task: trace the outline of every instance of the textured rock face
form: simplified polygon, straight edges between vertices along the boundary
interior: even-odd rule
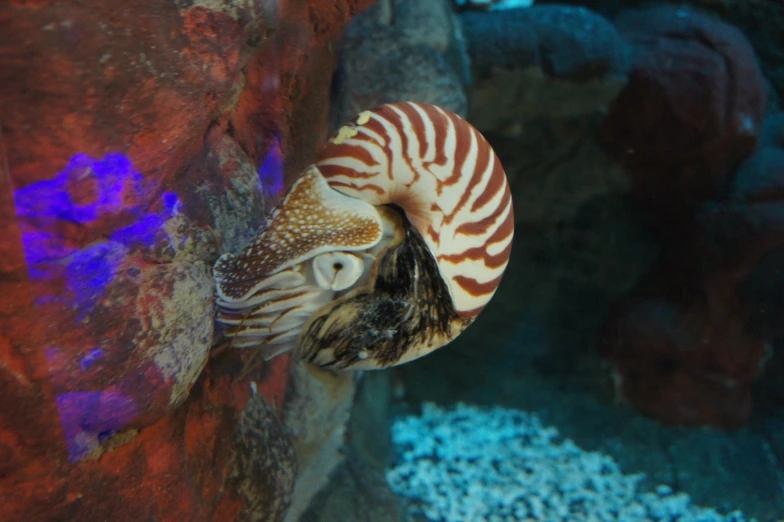
[[[474,73],[474,84],[470,96],[470,120],[481,130],[492,130],[512,126],[520,120],[539,115],[564,117],[587,114],[605,109],[625,84],[630,64],[628,47],[608,20],[584,8],[545,5],[486,13],[469,12],[460,16]]]
[[[769,290],[776,280],[774,264],[766,253],[781,242],[781,211],[777,203],[781,182],[780,136],[775,116],[763,124],[767,86],[753,49],[739,29],[691,8],[666,6],[623,14],[615,20],[620,32],[634,47],[634,67],[628,85],[611,106],[599,132],[604,148],[621,160],[629,175],[633,195],[650,214],[663,249],[657,264],[632,295],[617,304],[599,334],[599,350],[615,365],[620,393],[640,410],[670,424],[737,426],[744,424],[752,413],[752,384],[761,372],[770,341],[780,332],[779,320],[772,318],[778,308]]]
[[[664,0],[656,3],[674,4],[681,8],[685,5],[698,7],[717,16],[741,29],[754,46],[761,61],[764,74],[771,81],[771,91],[774,99],[784,100],[784,69],[779,65],[784,57],[784,3],[777,0],[770,1],[764,0],[755,1],[739,0]],[[649,6],[652,3],[647,0],[560,0],[556,3],[575,4],[591,8],[609,17],[613,17],[623,10]],[[554,0],[539,0],[549,2]]]
[[[685,297],[662,296],[650,291],[639,297],[620,301],[599,335],[600,352],[613,363],[618,373],[618,392],[642,412],[668,424],[689,425],[712,425],[731,429],[743,425],[750,416],[752,405],[752,384],[760,369],[760,363],[766,351],[765,341],[747,330],[736,310],[727,307],[730,300],[726,295],[701,300],[687,291]],[[649,284],[675,292],[671,284],[672,276],[659,266],[658,273],[654,273]],[[718,293],[728,280],[725,273],[701,283],[706,293]]]
[[[438,105],[462,116],[466,115],[467,105],[463,82],[467,81],[467,64],[458,24],[448,2],[438,0],[423,2],[416,0],[381,0],[356,19],[347,30],[340,54],[340,63],[334,87],[335,94],[332,121],[333,128],[339,127],[360,112],[384,103],[403,101],[413,101]]]
[[[299,467],[299,475],[293,495],[292,507],[286,517],[286,521],[296,522],[306,510],[314,495],[329,482],[330,475],[342,462],[344,458],[342,451],[346,427],[355,391],[356,373],[333,373],[305,363],[297,362],[291,366],[291,384],[285,405],[284,414],[287,430],[291,433]]]
[[[616,21],[620,34],[634,46],[634,65],[629,84],[611,106],[601,130],[601,139],[608,151],[621,160],[630,172],[635,196],[657,216],[674,219],[694,211],[701,202],[716,195],[738,163],[754,150],[766,104],[766,85],[753,49],[742,33],[734,27],[694,10],[674,7],[660,7],[621,15]]]
[[[275,427],[275,413],[253,402],[250,384],[279,407],[287,385],[287,360],[283,357],[237,381],[251,353],[224,352],[210,359],[214,341],[211,266],[219,252],[238,249],[262,222],[264,210],[312,157],[327,131],[329,86],[334,62],[329,48],[353,15],[372,2],[347,0],[324,5],[303,0],[277,4],[264,1],[158,3],[145,0],[96,6],[45,2],[9,3],[0,8],[0,129],[0,413],[0,517],[5,520],[104,519],[277,520],[285,511],[292,485],[291,453]],[[271,441],[262,460],[256,459],[268,436]]]
[[[391,372],[368,372],[361,375],[345,433],[345,443],[342,453],[344,457],[335,469],[328,485],[313,498],[307,510],[299,520],[303,522],[396,522],[404,520],[399,500],[386,481],[384,471],[392,456],[391,425]]]
[[[277,412],[261,393],[255,392],[246,405],[235,435],[235,445],[238,451],[231,478],[237,482],[237,490],[246,497],[247,502],[239,518],[244,521],[279,522],[290,505],[296,474],[296,457],[289,435],[278,417]]]
[[[460,16],[474,75],[470,96],[469,120],[483,130],[497,152],[508,176],[514,200],[516,225],[515,244],[519,245],[503,283],[506,287],[517,285],[514,297],[505,303],[515,311],[513,319],[504,315],[500,306],[490,313],[492,322],[514,321],[518,328],[546,341],[551,348],[553,361],[581,361],[609,300],[629,290],[650,265],[656,249],[642,229],[641,216],[627,201],[629,186],[624,170],[614,163],[597,144],[594,134],[605,108],[625,84],[628,67],[628,48],[609,21],[587,9],[545,5],[487,13],[465,13]]]
[[[620,391],[640,410],[668,423],[679,424],[709,424],[734,428],[744,424],[752,413],[754,382],[761,373],[779,372],[780,365],[764,366],[772,344],[784,332],[781,266],[782,247],[784,243],[784,208],[781,204],[784,161],[781,145],[782,118],[776,113],[765,120],[759,148],[740,165],[731,181],[724,189],[725,197],[707,202],[702,207],[696,223],[684,222],[665,236],[662,254],[653,271],[629,299],[619,302],[598,337],[601,352],[612,361],[620,376]],[[780,379],[775,373],[767,381]]]

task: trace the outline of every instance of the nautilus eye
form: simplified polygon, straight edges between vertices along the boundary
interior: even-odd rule
[[[332,252],[319,255],[313,260],[313,270],[316,282],[322,289],[338,291],[344,290],[355,284],[363,274],[365,268],[362,259],[353,254],[341,252]]]
[[[472,323],[494,294],[508,262],[513,235],[512,201],[505,174],[493,150],[479,132],[459,116],[430,104],[394,103],[361,113],[355,122],[340,129],[321,153],[318,160],[295,184],[258,233],[256,240],[240,255],[224,255],[215,266],[220,321],[238,346],[261,345],[266,357],[293,350],[295,356],[321,366],[336,369],[368,369],[383,368],[413,360],[450,342]]]
[[[341,194],[330,187],[315,167],[311,167],[293,185],[279,206],[273,210],[252,243],[239,255],[227,254],[220,257],[213,269],[219,306],[218,321],[226,325],[234,347],[249,347],[262,345],[267,358],[290,350],[309,316],[332,299],[335,293],[319,287],[310,264],[316,256],[332,252],[367,251],[379,243],[385,235],[385,226],[376,208],[367,202]]]

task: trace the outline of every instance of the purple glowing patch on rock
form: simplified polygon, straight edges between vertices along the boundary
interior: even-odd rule
[[[142,176],[124,155],[112,152],[99,161],[84,154],[78,154],[72,157],[65,169],[50,180],[43,180],[14,191],[16,210],[24,225],[22,237],[28,265],[33,266],[46,261],[60,259],[75,250],[68,242],[61,230],[71,224],[87,225],[107,214],[127,212],[132,215],[138,213],[140,204],[145,201]]]
[[[115,243],[104,242],[75,252],[70,258],[66,269],[67,287],[70,291],[74,304],[79,310],[79,320],[93,311],[99,300],[103,297],[106,287],[112,282],[127,256],[127,249]]]
[[[283,179],[283,158],[279,138],[276,137],[271,145],[267,154],[262,164],[258,170],[263,189],[267,195],[273,198],[277,198],[282,191],[284,186]]]
[[[78,461],[96,450],[115,433],[125,428],[139,414],[139,408],[133,399],[123,394],[103,391],[105,392],[76,392],[59,395],[56,400],[70,458],[72,462]]]
[[[101,358],[105,355],[103,350],[99,348],[96,348],[89,351],[80,361],[80,367],[85,371],[89,369],[97,360]]]
[[[79,310],[79,321],[91,313],[125,262],[130,248],[135,245],[151,246],[161,239],[165,222],[179,212],[180,201],[176,193],[166,192],[160,195],[163,208],[160,212],[145,212],[146,207],[154,197],[157,183],[146,183],[129,159],[116,152],[98,160],[81,153],[73,156],[64,170],[51,179],[40,181],[14,191],[15,206],[22,228],[22,238],[30,277],[35,280],[52,280],[64,277],[68,293],[51,296],[39,295],[36,302],[62,301],[72,305]],[[99,227],[116,227],[122,222],[122,227],[108,233],[110,241],[104,240],[82,248],[74,246],[86,241],[73,228],[80,230],[95,225]],[[106,238],[105,233],[101,232],[99,237]]]
[[[131,246],[135,244],[142,244],[146,246],[151,246],[156,243],[165,223],[179,212],[180,203],[177,194],[169,192],[165,192],[161,197],[165,208],[160,213],[149,213],[140,218],[137,222],[133,224],[118,230],[112,234],[111,239],[127,246]]]
[[[176,215],[179,211],[179,196],[175,193],[169,192],[165,192],[162,196],[162,200],[167,211]]]

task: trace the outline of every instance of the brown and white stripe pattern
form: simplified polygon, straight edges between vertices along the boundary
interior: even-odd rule
[[[361,114],[354,123],[340,129],[338,135],[322,151],[317,166],[331,187],[338,191],[376,205],[395,204],[405,212],[407,218],[422,236],[435,259],[459,315],[470,319],[480,313],[495,292],[509,259],[514,223],[511,196],[504,171],[492,148],[476,129],[457,115],[432,105],[405,102],[384,105]]]

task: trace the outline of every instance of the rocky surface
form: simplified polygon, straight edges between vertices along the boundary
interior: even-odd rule
[[[240,378],[251,352],[209,351],[214,343],[211,265],[221,252],[239,248],[260,224],[265,210],[313,157],[328,131],[329,89],[335,58],[331,50],[350,18],[372,2],[348,0],[323,5],[303,0],[276,5],[265,1],[155,3],[146,0],[99,6],[43,1],[33,3],[13,2],[0,7],[0,84],[4,85],[0,102],[0,199],[0,271],[0,489],[2,520],[126,519],[275,520],[285,512],[293,486],[292,455],[276,419],[287,385],[288,360],[282,357]],[[277,408],[261,407],[260,395]]]
[[[301,522],[398,522],[403,520],[399,500],[386,481],[384,470],[392,458],[391,423],[391,406],[392,402],[390,372],[370,372],[364,374],[361,378],[350,414],[350,420],[346,428],[346,441],[343,451],[345,458],[334,471],[328,486],[319,492],[301,518]]]
[[[535,116],[560,117],[590,114],[605,109],[625,85],[630,65],[630,50],[611,23],[603,17],[587,9],[567,6],[535,6],[529,8],[513,9],[484,13],[470,12],[460,15],[473,71],[473,88],[470,92],[470,120],[482,131],[510,128]]]
[[[781,198],[784,194],[784,142],[781,138],[784,127],[783,113],[772,113],[766,120],[758,149],[740,165],[722,197],[705,203],[698,220],[717,242],[724,258],[736,265],[757,264],[760,256],[782,244]]]
[[[534,306],[546,308],[555,302],[565,304],[569,300],[554,296],[560,292],[587,291],[583,284],[594,285],[597,291],[605,285],[626,289],[650,260],[652,253],[645,253],[647,238],[638,237],[641,216],[625,200],[629,187],[625,172],[606,157],[597,145],[594,135],[603,111],[625,84],[629,65],[628,49],[610,22],[586,9],[554,6],[534,7],[485,13],[468,12],[460,15],[474,76],[469,95],[469,120],[487,135],[501,156],[515,200],[516,240],[530,245],[520,266],[539,266],[544,258],[552,260],[572,248],[581,252],[567,264],[552,263],[552,270],[530,290],[542,299],[530,299]],[[625,267],[630,258],[640,261],[628,271]],[[619,254],[624,249],[641,255],[635,256]],[[607,234],[595,233],[607,229]]]
[[[341,465],[345,457],[343,451],[347,426],[356,389],[357,375],[351,372],[333,373],[305,363],[299,362],[291,366],[291,385],[284,408],[285,423],[295,448],[299,470],[291,508],[285,520],[293,522],[300,520],[315,495],[329,483],[331,474]]]
[[[514,272],[525,279],[522,317],[531,314],[543,326],[539,331],[556,339],[559,347],[567,351],[591,349],[593,333],[611,299],[629,290],[653,262],[658,248],[644,228],[645,217],[628,199],[629,184],[624,170],[601,150],[594,135],[603,115],[601,104],[585,105],[581,111],[564,111],[559,103],[549,103],[547,89],[538,89],[539,79],[524,75],[518,77],[522,100],[516,95],[506,97],[502,81],[490,80],[485,86],[479,78],[469,93],[472,103],[469,118],[474,124],[487,126],[484,131],[503,163],[514,199],[516,224],[515,243],[526,245],[511,262],[507,273]],[[557,23],[587,18],[594,31],[615,35],[612,25],[586,10],[552,11],[548,9],[543,14],[512,18],[514,33],[549,33],[543,22],[550,19]],[[611,54],[580,49],[580,39],[566,41],[563,55],[605,57]],[[470,43],[480,39],[481,33],[471,34],[489,19],[472,29],[468,23],[464,29],[471,56],[482,54]],[[502,107],[507,101],[510,105],[497,111],[506,118],[503,122],[490,116],[497,109],[496,100]],[[493,13],[470,13],[475,17],[506,16],[512,10]],[[623,83],[622,68],[606,75]],[[534,110],[511,109],[511,104],[525,107],[528,99]],[[552,360],[572,358],[559,350]],[[566,31],[569,24],[550,30],[555,33]],[[559,79],[549,78],[551,93]],[[511,68],[507,73],[515,74],[521,69]],[[511,38],[500,33],[498,39]],[[576,82],[570,88],[578,89]]]
[[[666,4],[697,7],[718,17],[742,30],[753,45],[762,63],[762,69],[769,82],[769,92],[774,100],[784,100],[784,70],[779,66],[784,56],[784,4],[779,0],[758,0],[749,2],[745,0],[660,0],[657,4]],[[649,0],[537,0],[537,4],[568,4],[588,7],[612,19],[624,10],[650,6]]]
[[[263,394],[256,389],[244,408],[240,422],[235,433],[234,444],[237,455],[231,477],[238,492],[248,500],[239,515],[239,520],[273,522],[282,520],[291,504],[297,469],[295,454],[290,438],[278,416],[276,408],[269,403]]]
[[[740,318],[746,330],[769,343],[771,348],[761,362],[760,379],[755,394],[760,412],[775,412],[784,405],[784,393],[781,385],[782,363],[781,341],[784,330],[780,312],[783,308],[781,263],[784,250],[784,208],[781,203],[784,168],[784,118],[780,112],[773,113],[766,119],[760,139],[760,146],[739,168],[724,198],[706,204],[700,216],[700,222],[716,241],[723,258],[736,267],[738,278],[736,292]]]
[[[753,384],[761,373],[776,372],[776,367],[766,368],[766,362],[771,355],[771,344],[784,333],[784,326],[777,311],[782,310],[780,266],[782,246],[782,207],[779,202],[784,161],[779,144],[779,115],[772,115],[764,126],[760,147],[740,165],[720,198],[704,203],[696,223],[683,222],[662,237],[662,253],[654,268],[629,297],[617,303],[599,334],[599,349],[614,365],[618,372],[620,390],[635,406],[661,420],[676,424],[711,424],[735,428],[746,423],[753,411]]]
[[[569,365],[577,353],[593,350],[594,334],[612,300],[630,290],[655,261],[658,249],[653,237],[645,228],[645,215],[628,200],[628,186],[621,171],[601,150],[591,133],[598,123],[598,117],[535,120],[524,127],[531,130],[516,136],[487,133],[505,166],[513,193],[516,220],[515,243],[525,246],[515,252],[502,284],[510,277],[519,279],[521,300],[505,304],[519,309],[520,329],[533,328],[554,342],[552,364]]]
[[[629,84],[611,106],[599,133],[604,147],[623,163],[629,175],[634,199],[648,212],[662,250],[657,263],[631,295],[616,303],[598,336],[599,351],[613,364],[620,392],[640,410],[671,424],[737,427],[747,422],[753,410],[752,387],[770,353],[770,343],[775,336],[767,310],[770,302],[754,281],[771,275],[771,261],[759,266],[760,258],[778,241],[779,219],[775,201],[778,185],[776,145],[758,147],[760,132],[772,135],[762,138],[762,144],[778,141],[775,122],[762,123],[766,104],[766,84],[753,49],[741,31],[701,11],[684,7],[663,6],[621,13],[615,20],[620,32],[634,47],[634,65]]]
[[[613,365],[617,372],[618,390],[639,410],[663,422],[676,425],[712,425],[734,429],[747,423],[752,411],[752,384],[759,374],[769,348],[765,340],[744,328],[742,319],[733,305],[733,277],[722,271],[694,282],[690,287],[682,287],[672,282],[682,280],[665,264],[660,263],[634,296],[617,301],[598,335],[599,350]]]
[[[644,10],[624,12],[614,20],[620,33],[634,47],[634,65],[629,84],[612,104],[602,126],[600,134],[603,144],[612,155],[622,161],[630,174],[634,196],[654,215],[668,222],[685,218],[705,200],[718,194],[739,162],[754,150],[766,106],[766,84],[752,46],[741,31],[700,11],[681,7],[660,6]]]
[[[414,0],[381,0],[356,18],[348,28],[340,53],[340,63],[333,88],[335,94],[332,111],[333,128],[339,127],[360,112],[384,103],[411,101],[435,104],[465,117],[467,105],[464,83],[468,81],[467,61],[459,23],[451,11],[449,2],[440,0],[425,2]]]

